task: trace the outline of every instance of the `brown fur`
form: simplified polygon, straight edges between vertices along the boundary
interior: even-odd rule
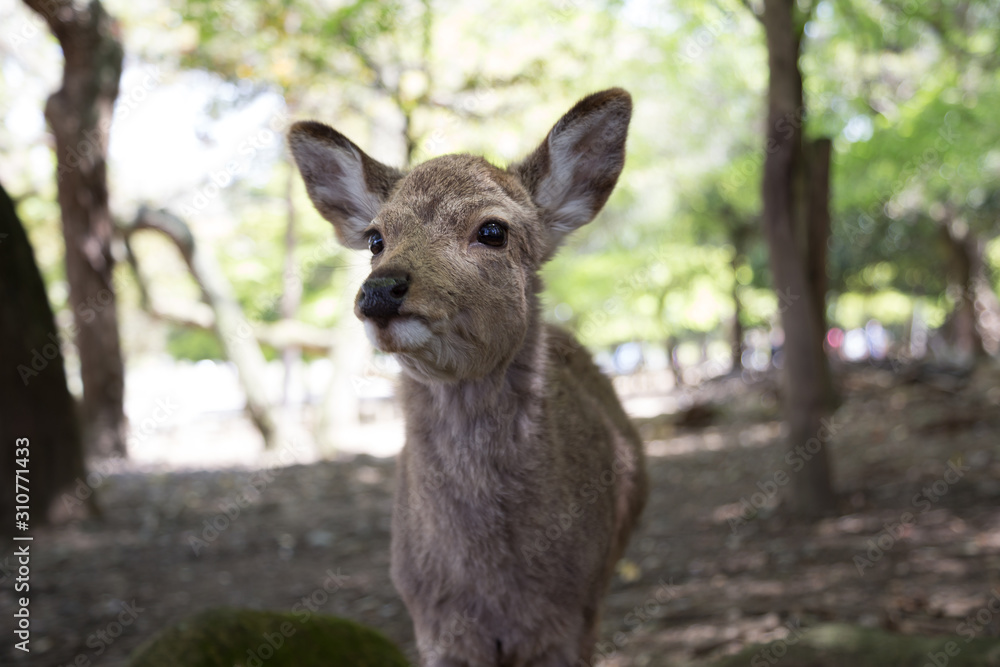
[[[541,322],[538,302],[540,265],[554,253],[563,235],[594,217],[609,196],[624,162],[624,141],[632,105],[628,94],[616,88],[584,98],[553,129],[537,151],[505,171],[471,155],[449,155],[426,162],[404,175],[371,159],[336,131],[316,123],[296,124],[289,141],[316,207],[333,223],[341,240],[357,248],[372,229],[381,233],[385,249],[373,258],[373,277],[406,275],[410,286],[397,316],[383,326],[366,319],[366,330],[378,349],[396,354],[404,369],[400,391],[406,419],[406,444],[400,456],[393,524],[392,577],[412,616],[423,665],[437,667],[558,667],[588,663],[595,639],[600,602],[646,498],[642,445],[608,381],[569,333]],[[508,224],[507,244],[500,249],[477,242],[477,230],[490,218]]]

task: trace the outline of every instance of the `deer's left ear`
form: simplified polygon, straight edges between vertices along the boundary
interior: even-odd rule
[[[356,249],[366,249],[367,241],[363,233],[373,220],[403,174],[399,171],[371,158],[342,134],[322,123],[306,121],[294,123],[289,133],[290,149],[304,180],[308,194],[320,214],[332,223],[339,239],[345,246]]]
[[[624,165],[626,137],[632,109],[631,97],[624,89],[614,88],[585,97],[557,122],[541,145],[522,161],[511,166],[509,170],[519,177],[542,212],[543,222],[548,228],[551,241],[548,255],[552,254],[565,235],[592,220],[605,204],[613,189]]]

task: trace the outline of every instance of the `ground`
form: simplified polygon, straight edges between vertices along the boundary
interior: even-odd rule
[[[673,414],[639,420],[649,456],[651,499],[606,601],[597,663],[609,667],[675,665],[735,653],[751,643],[796,636],[799,627],[834,621],[928,637],[990,637],[1000,628],[1000,581],[1000,369],[986,364],[969,377],[925,370],[899,374],[866,366],[839,372],[845,401],[820,439],[835,463],[837,487],[844,499],[840,515],[811,524],[787,522],[776,504],[792,465],[785,460],[774,377],[723,379],[670,397]],[[411,623],[388,578],[393,459],[362,456],[284,467],[160,473],[118,472],[102,480],[98,488],[103,517],[35,531],[31,565],[32,653],[17,652],[10,634],[0,637],[0,663],[17,665],[125,665],[130,652],[157,631],[198,610],[221,605],[302,613],[310,607],[376,627],[413,657]],[[10,577],[0,591],[0,615],[10,619],[15,604]],[[643,392],[641,377],[625,383],[629,392]]]

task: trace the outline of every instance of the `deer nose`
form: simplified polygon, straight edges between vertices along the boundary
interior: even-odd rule
[[[389,319],[399,314],[400,307],[409,289],[410,281],[409,275],[386,276],[370,277],[362,284],[359,305],[359,309],[365,317],[372,320],[381,327],[385,327],[388,323]]]

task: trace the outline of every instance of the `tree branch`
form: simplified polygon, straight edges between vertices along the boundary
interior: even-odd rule
[[[194,250],[194,241],[190,231],[182,221],[168,213],[151,211],[143,209],[132,223],[121,228],[124,237],[127,259],[135,276],[143,311],[155,319],[189,328],[204,330],[217,330],[217,321],[211,306],[201,303],[169,302],[154,298],[131,246],[132,234],[142,229],[152,229],[162,233],[175,243],[187,263]],[[285,318],[273,323],[258,323],[253,326],[253,335],[259,343],[281,350],[290,347],[296,347],[308,352],[328,354],[332,347],[332,337],[329,331],[295,319]]]
[[[375,61],[367,51],[358,44],[353,46],[353,50],[361,61],[365,68],[369,70],[374,78],[376,87],[391,98],[396,105],[400,107],[399,100],[399,92],[398,87],[394,89],[388,86],[382,73],[382,69]],[[345,40],[349,41],[349,36],[344,28],[341,33]]]
[[[141,229],[151,229],[161,232],[177,245],[214,315],[214,327],[228,359],[236,366],[242,387],[246,396],[247,409],[252,420],[262,434],[267,448],[274,449],[280,440],[279,424],[272,412],[265,379],[266,362],[254,332],[232,292],[230,284],[212,254],[199,247],[186,223],[177,216],[165,211],[154,211],[142,206],[133,221],[121,230],[127,236]]]

